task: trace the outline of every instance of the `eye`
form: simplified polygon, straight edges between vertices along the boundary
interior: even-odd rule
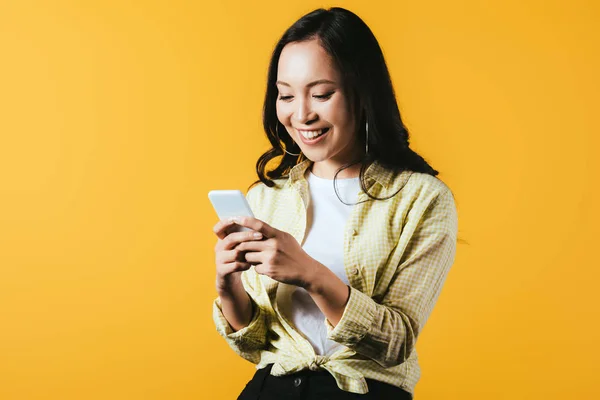
[[[283,95],[279,97],[279,100],[286,101],[290,100],[293,96],[283,96]]]
[[[335,92],[331,92],[323,95],[313,95],[313,97],[320,100],[324,100],[330,98],[333,94]]]

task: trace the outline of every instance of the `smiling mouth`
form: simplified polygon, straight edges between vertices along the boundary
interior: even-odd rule
[[[313,140],[323,135],[329,131],[329,127],[326,128],[317,130],[309,130],[311,131],[305,130],[297,130],[300,135],[304,138],[308,140]]]

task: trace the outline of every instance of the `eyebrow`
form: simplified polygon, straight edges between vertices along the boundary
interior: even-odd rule
[[[306,85],[309,88],[319,84],[334,84],[336,83],[332,81],[327,79],[321,79],[319,80],[313,81]],[[285,82],[281,81],[278,80],[276,83],[284,86],[291,87],[291,85]]]

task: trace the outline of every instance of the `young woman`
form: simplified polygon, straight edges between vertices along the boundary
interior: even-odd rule
[[[294,23],[277,43],[270,62],[263,117],[265,133],[273,147],[259,158],[256,166],[259,179],[246,195],[256,218],[236,218],[215,224],[218,297],[213,306],[216,328],[236,353],[257,365],[256,373],[238,399],[411,399],[420,374],[415,343],[435,303],[456,253],[457,216],[452,191],[435,176],[439,173],[409,147],[408,133],[402,122],[386,63],[374,34],[358,16],[342,8],[314,10]],[[233,224],[249,227],[252,231],[229,233]]]

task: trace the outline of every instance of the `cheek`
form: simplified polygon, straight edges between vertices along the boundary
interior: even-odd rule
[[[333,124],[342,127],[346,128],[350,125],[352,125],[351,115],[348,109],[345,101],[341,100],[332,101],[328,106],[326,110],[324,110],[326,114],[329,121]]]
[[[278,120],[284,125],[288,125],[289,123],[289,113],[286,109],[285,106],[280,106],[278,102],[278,104],[276,107],[276,112]]]

